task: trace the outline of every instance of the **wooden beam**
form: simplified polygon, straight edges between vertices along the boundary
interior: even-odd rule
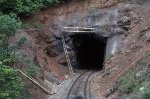
[[[30,76],[29,76],[22,71],[15,67],[16,70],[23,76],[29,80],[35,85],[39,87],[42,91],[50,95],[52,95],[52,93],[41,85],[33,78]]]

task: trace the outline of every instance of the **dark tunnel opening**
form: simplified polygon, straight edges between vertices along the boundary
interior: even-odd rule
[[[99,70],[103,69],[103,63],[105,59],[105,53],[107,41],[107,38],[98,36],[99,35],[94,34],[90,34],[86,33],[87,34],[77,34],[70,36],[73,38],[73,42],[75,54],[77,63],[77,67],[74,67],[78,69],[95,70]]]

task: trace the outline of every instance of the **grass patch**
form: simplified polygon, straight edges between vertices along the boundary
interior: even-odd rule
[[[125,99],[150,99],[150,62],[149,64],[150,58],[150,51],[149,51],[145,53],[145,57],[142,60],[138,61],[136,65],[130,70],[125,73],[118,81],[119,86],[118,89],[120,93],[120,95],[122,95],[126,94],[128,97]]]

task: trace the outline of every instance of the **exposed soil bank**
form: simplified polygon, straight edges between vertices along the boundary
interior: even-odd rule
[[[150,7],[145,5],[129,4],[121,4],[121,8],[130,11],[127,13],[131,15],[131,23],[129,31],[124,35],[124,37],[121,48],[120,49],[110,60],[105,63],[106,70],[104,74],[102,75],[96,74],[95,76],[95,80],[93,81],[93,85],[92,87],[95,92],[104,99],[109,99],[116,98],[117,94],[117,93],[110,94],[111,90],[112,87],[113,89],[113,85],[117,85],[115,83],[119,77],[123,76],[121,75],[123,74],[133,66],[134,66],[136,62],[143,58],[146,52],[150,49],[149,36],[148,36],[150,31],[149,26],[149,21],[150,13],[149,15]],[[111,94],[108,96],[106,95]],[[149,3],[148,1],[147,3]]]

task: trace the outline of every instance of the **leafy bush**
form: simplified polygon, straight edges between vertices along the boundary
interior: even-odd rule
[[[42,0],[42,3],[44,7],[47,7],[53,4],[57,4],[61,2],[63,0]]]
[[[127,99],[149,99],[150,97],[150,78],[144,77],[145,76],[137,77],[136,78],[136,73],[133,69],[133,71],[128,72],[128,74],[127,74],[121,78],[120,77],[119,84],[120,85],[118,89],[119,89],[119,91],[123,94],[132,94],[130,93],[134,94]],[[145,82],[147,84],[146,86],[142,84]],[[143,88],[142,90],[140,89]],[[146,87],[143,87],[144,86]]]
[[[119,86],[118,88],[120,93],[120,95],[126,94],[127,95],[128,95],[127,99],[150,99],[150,76],[149,78],[150,72],[149,73],[150,69],[150,63],[149,65],[150,58],[149,51],[145,53],[145,57],[137,62],[133,68],[120,78],[118,82]]]
[[[44,7],[47,7],[53,4],[59,3],[61,0],[1,0],[0,3],[0,10],[5,13],[8,13],[13,12],[17,14],[24,15],[29,15],[35,11],[40,9]]]
[[[12,55],[12,51],[9,48],[8,43],[8,39],[15,34],[16,30],[20,28],[22,24],[17,17],[18,16],[28,16],[32,14],[33,12],[38,10],[42,8],[50,6],[50,5],[59,3],[62,0],[0,0],[0,99],[17,99],[21,92],[23,88],[23,84],[21,80],[17,75],[17,71],[11,67],[14,61],[15,60],[11,58],[15,57],[17,59],[15,56],[16,55]],[[37,72],[38,68],[34,63],[33,60],[32,60],[29,59],[24,62],[25,64],[25,71],[28,75],[33,76],[35,76]],[[27,38],[22,37],[18,42],[19,45],[21,45],[25,43],[26,39]],[[39,28],[39,25],[37,24],[36,23],[35,27]],[[4,14],[8,14],[9,15],[4,15]],[[27,26],[28,25],[24,26],[27,27]]]
[[[135,95],[133,95],[129,98],[132,99],[150,99],[150,89],[149,88],[145,88],[143,91]]]
[[[137,90],[134,88],[140,86],[139,83],[140,85],[139,81],[137,81],[136,77],[136,73],[133,69],[133,72],[132,70],[130,71],[125,75],[121,78],[120,77],[119,82],[120,84],[119,89],[121,93],[129,93],[135,91],[133,90]]]
[[[29,59],[27,59],[25,65],[25,71],[27,74],[27,75],[31,76],[35,76],[36,75],[38,71],[38,67],[34,64],[33,60]]]
[[[1,15],[0,18],[0,34],[1,32],[0,36],[1,34],[4,38],[4,36],[8,38],[13,35],[15,34],[16,30],[16,29],[20,28],[21,22],[20,22],[13,17],[15,16],[11,15],[14,16],[12,17],[8,15]]]
[[[26,56],[28,55],[24,54],[24,52],[17,51],[15,54],[15,60],[20,63],[23,63],[24,67],[24,72],[29,76],[36,76],[36,74],[37,74],[39,70],[38,65],[37,66],[34,62],[34,59],[30,57],[32,56]]]
[[[0,83],[1,87],[0,90],[0,99],[15,99],[19,96],[20,92],[23,88],[23,84],[20,78],[21,77],[18,77],[16,70],[15,70],[12,68],[8,66],[4,65],[3,64],[1,61],[0,68]]]
[[[21,89],[22,91],[23,85],[23,84],[21,80],[18,76],[16,70],[10,67],[13,63],[13,59],[11,59],[12,55],[10,55],[10,53],[8,45],[8,41],[9,37],[13,36],[15,33],[17,28],[18,29],[20,27],[21,23],[16,19],[16,15],[11,13],[10,15],[0,15],[0,86],[1,84],[0,93],[0,99],[15,99],[19,96]],[[0,3],[3,1],[1,0]],[[3,0],[4,1],[6,0]]]
[[[7,51],[9,51],[8,46],[8,41],[9,37],[13,36],[15,34],[16,30],[16,29],[20,28],[21,22],[18,22],[15,18],[14,19],[15,15],[11,14],[11,16],[7,15],[1,15],[0,18],[0,52],[1,50],[0,55],[0,60],[7,58],[9,52]]]

